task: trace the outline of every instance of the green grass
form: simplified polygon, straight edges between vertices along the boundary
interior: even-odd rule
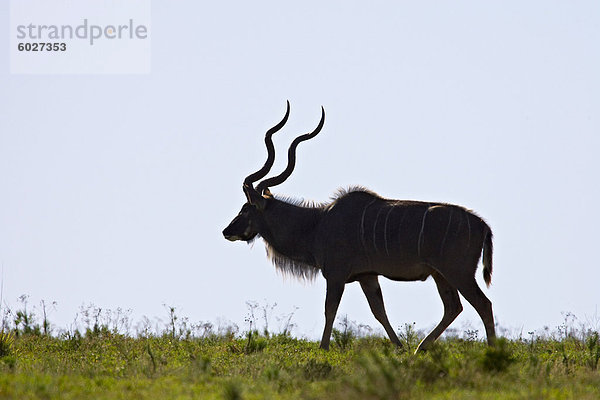
[[[481,342],[456,339],[441,340],[427,353],[414,355],[406,350],[394,348],[386,339],[375,337],[355,338],[343,348],[335,345],[329,353],[318,349],[318,343],[292,338],[286,335],[262,336],[255,332],[244,337],[221,336],[181,339],[167,335],[135,338],[104,330],[62,338],[38,334],[4,334],[4,340],[9,342],[0,360],[0,399],[294,399],[298,398],[359,399],[520,399],[524,398],[587,399],[600,399],[600,374],[597,361],[598,341],[569,338],[563,340],[541,339],[531,341],[501,340],[495,348],[489,348]]]
[[[273,335],[267,328],[269,305],[263,307],[264,325],[262,335],[257,328],[258,304],[249,302],[248,331],[239,334],[236,326],[216,329],[209,323],[193,324],[177,315],[174,307],[165,307],[169,318],[160,328],[152,329],[147,318],[132,335],[128,312],[104,310],[91,306],[82,308],[76,319],[83,322],[67,330],[59,330],[48,321],[45,304],[41,302],[43,321],[38,321],[34,312],[27,311],[26,296],[22,296],[22,307],[17,313],[5,308],[0,331],[0,399],[335,399],[600,399],[600,337],[594,329],[573,329],[574,316],[568,313],[558,331],[537,336],[531,331],[528,339],[500,339],[495,347],[489,347],[477,339],[477,331],[466,331],[463,339],[455,337],[440,340],[426,353],[412,354],[422,336],[412,324],[405,324],[399,333],[403,348],[396,348],[385,338],[366,335],[371,330],[342,318],[333,334],[332,349],[328,352],[320,350],[317,342],[294,338],[289,334],[293,313],[285,317],[283,333]]]

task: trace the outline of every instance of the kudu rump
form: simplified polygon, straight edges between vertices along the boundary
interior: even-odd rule
[[[400,341],[388,320],[378,279],[380,275],[392,280],[403,281],[425,280],[432,275],[444,305],[444,315],[440,322],[420,344],[418,350],[423,350],[432,344],[462,311],[459,293],[476,309],[484,324],[489,345],[495,340],[495,329],[491,303],[476,283],[475,274],[480,257],[483,251],[483,276],[488,287],[491,281],[492,267],[492,233],[490,228],[479,216],[460,206],[442,203],[385,199],[370,191],[360,187],[340,191],[328,204],[309,204],[273,196],[268,188],[282,183],[290,176],[295,166],[297,145],[301,142],[315,137],[324,126],[325,110],[315,131],[297,137],[289,147],[287,168],[280,175],[261,181],[254,188],[253,183],[265,177],[273,165],[275,154],[271,136],[283,127],[289,117],[289,101],[284,119],[266,133],[265,140],[268,156],[264,166],[244,180],[243,189],[247,199],[240,212],[224,230],[223,235],[230,241],[241,240],[249,242],[260,236],[264,239],[269,257],[278,269],[300,278],[314,278],[320,270],[326,280],[325,325],[320,347],[328,350],[334,320],[346,283],[359,282],[375,318],[382,324],[393,343],[400,345]]]

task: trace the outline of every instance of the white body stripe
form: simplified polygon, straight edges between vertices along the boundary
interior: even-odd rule
[[[449,220],[448,223],[443,239],[441,243],[440,252],[440,257],[442,257],[445,243],[451,225],[452,219],[453,208],[450,208]]]
[[[468,237],[467,250],[470,246],[471,236],[471,227],[469,217],[470,216],[469,213],[465,213],[466,218],[468,227]]]
[[[383,210],[384,207],[380,207],[378,212],[377,213],[375,222],[373,226],[373,242],[375,253],[379,252],[378,251],[377,245],[376,242],[376,229],[378,220],[380,215]],[[385,230],[384,232],[384,237],[385,235]]]
[[[395,208],[395,206],[391,206],[390,209],[387,214],[386,217],[384,225],[384,237],[386,254],[389,258],[388,242],[387,237],[387,226],[389,217],[391,213]]]
[[[425,211],[423,215],[420,233],[419,234],[417,246],[417,253],[419,257],[421,254],[421,244],[423,237],[424,229],[425,225],[426,217],[431,207],[428,207]]]
[[[361,218],[361,224],[360,228],[361,232],[361,242],[366,255],[367,252],[365,237],[364,221],[365,217],[366,211],[377,199],[373,199],[371,202],[366,205],[363,211]]]

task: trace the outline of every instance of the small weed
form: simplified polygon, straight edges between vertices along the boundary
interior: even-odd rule
[[[345,350],[353,343],[356,338],[356,330],[353,326],[352,322],[348,320],[347,315],[345,315],[342,319],[340,323],[342,329],[341,330],[334,328],[332,334],[335,343],[340,349]]]
[[[402,330],[400,331],[398,336],[403,348],[407,349],[408,352],[411,353],[416,349],[420,340],[419,336],[415,328],[416,322],[411,323],[413,324],[405,323]]]
[[[255,331],[248,331],[246,335],[247,341],[246,340],[245,353],[248,354],[262,351],[267,347],[268,339],[259,335],[258,331],[254,330]]]
[[[51,332],[51,323],[49,322],[48,315],[49,311],[47,308],[46,302],[43,299],[40,303],[40,304],[42,308],[43,321],[42,322],[42,333],[45,335],[49,335]],[[52,305],[52,308],[55,308],[57,303],[53,301]]]
[[[464,337],[467,342],[474,342],[478,340],[478,337],[479,331],[475,329],[468,329],[464,331]]]
[[[576,337],[576,331],[574,327],[573,328],[574,322],[578,319],[573,313],[569,312],[563,312],[563,323],[557,327],[558,333],[561,337],[561,338],[565,340],[571,337]]]
[[[299,308],[295,307],[293,311],[291,313],[276,317],[278,321],[280,324],[280,334],[287,336],[291,334],[292,329],[295,327],[295,323],[292,322],[292,319],[295,313]]]
[[[23,295],[18,298],[22,305],[22,309],[16,311],[13,323],[15,327],[14,330],[16,336],[25,335],[41,335],[41,329],[39,325],[35,322],[36,320],[35,314],[27,309],[29,296]]]
[[[178,317],[176,313],[176,308],[172,306],[168,306],[164,304],[163,306],[167,309],[169,321],[168,319],[168,327],[171,338],[174,340],[178,338],[176,330],[176,323],[178,319]]]

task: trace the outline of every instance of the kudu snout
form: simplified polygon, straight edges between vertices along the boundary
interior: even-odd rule
[[[222,233],[225,239],[229,240],[230,241],[235,241],[237,237],[232,231],[232,223],[225,228],[223,229]]]

